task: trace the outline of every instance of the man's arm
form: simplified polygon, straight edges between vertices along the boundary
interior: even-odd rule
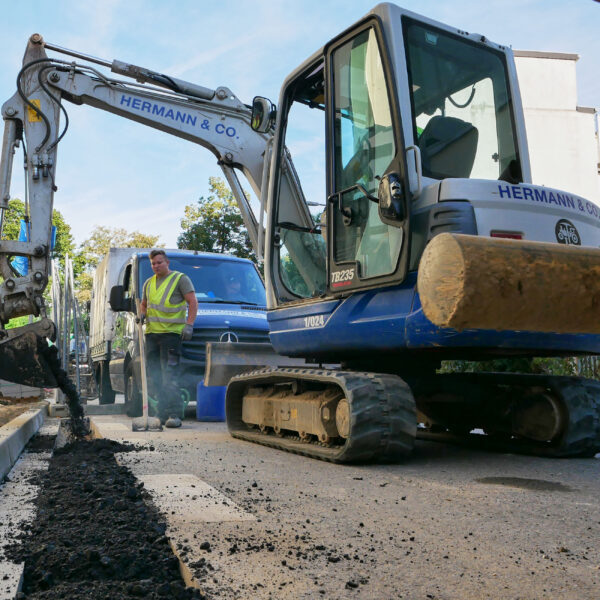
[[[184,295],[184,298],[188,306],[188,312],[187,319],[186,323],[193,326],[197,313],[198,307],[198,303],[195,291],[191,291]]]
[[[194,291],[184,294],[184,298],[187,304],[188,310],[187,320],[181,335],[183,341],[190,341],[193,337],[193,326],[197,312],[198,306],[198,302]]]
[[[140,303],[140,307],[141,315],[145,316],[147,313],[147,293],[146,293],[148,281],[147,279],[143,286],[142,297],[142,299]]]

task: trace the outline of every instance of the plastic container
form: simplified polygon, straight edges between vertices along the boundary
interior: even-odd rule
[[[203,421],[220,422],[225,421],[225,398],[226,386],[205,386],[202,379],[197,386],[196,409],[196,416],[198,421]]]

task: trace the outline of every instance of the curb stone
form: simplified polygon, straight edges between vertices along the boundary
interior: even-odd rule
[[[8,423],[0,427],[0,481],[8,474],[21,454],[25,446],[31,438],[39,429],[43,423],[47,413],[47,406],[40,409],[32,409],[23,413]]]

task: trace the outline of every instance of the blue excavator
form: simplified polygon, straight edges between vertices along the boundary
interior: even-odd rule
[[[0,209],[8,209],[11,156],[20,139],[26,142],[31,233],[28,242],[1,241],[0,330],[0,377],[52,386],[54,377],[44,360],[43,341],[55,333],[42,298],[48,275],[49,237],[57,146],[65,132],[57,126],[66,101],[102,109],[203,146],[215,155],[237,199],[252,242],[263,257],[272,353],[259,346],[211,344],[213,385],[225,377],[227,425],[235,437],[334,462],[396,461],[411,453],[416,437],[482,442],[507,450],[555,457],[592,456],[600,451],[600,383],[582,378],[510,373],[440,373],[441,361],[600,354],[600,207],[584,197],[532,183],[524,118],[512,50],[483,36],[445,25],[387,3],[379,5],[308,58],[284,82],[277,106],[262,96],[245,106],[228,88],[210,89],[119,61],[108,62],[46,43],[36,34],[30,39],[14,96],[2,106],[5,128],[0,171]],[[18,330],[4,328],[11,318],[32,313],[41,319]],[[27,275],[16,274],[9,263],[14,255],[25,256],[30,267]],[[258,197],[253,209],[237,177],[243,174]],[[88,64],[46,58],[45,49],[66,53]],[[96,65],[136,80],[135,84],[103,74]]]
[[[308,359],[314,366],[270,367],[237,375],[228,383],[226,401],[228,426],[233,436],[333,462],[395,461],[411,452],[416,437],[482,442],[504,450],[551,456],[591,456],[600,451],[600,383],[580,378],[508,373],[439,374],[441,360],[595,354],[600,348],[600,226],[598,205],[570,193],[532,185],[524,120],[512,50],[493,43],[483,36],[448,27],[389,4],[380,4],[366,17],[336,37],[291,73],[282,88],[276,117],[266,214],[265,260],[270,338],[277,355]],[[326,175],[319,183],[308,168],[295,188],[284,179],[287,152],[295,158],[309,142],[316,157],[323,160]],[[254,114],[274,119],[270,102],[256,98]],[[239,363],[248,367],[254,352],[250,347]],[[323,204],[319,218],[312,217],[309,206]]]

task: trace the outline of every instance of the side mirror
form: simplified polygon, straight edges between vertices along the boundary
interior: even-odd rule
[[[253,99],[252,105],[251,128],[255,131],[261,133],[267,133],[275,121],[276,111],[275,105],[268,99],[263,97],[258,96]]]
[[[131,299],[127,298],[124,298],[124,288],[122,285],[112,286],[110,294],[109,303],[112,311],[115,312],[127,311],[132,312],[132,306]]]
[[[396,173],[388,173],[382,177],[379,185],[378,192],[379,203],[378,208],[380,218],[382,222],[394,226],[399,226],[404,222],[407,216],[406,201],[406,195],[403,189],[402,183]]]

